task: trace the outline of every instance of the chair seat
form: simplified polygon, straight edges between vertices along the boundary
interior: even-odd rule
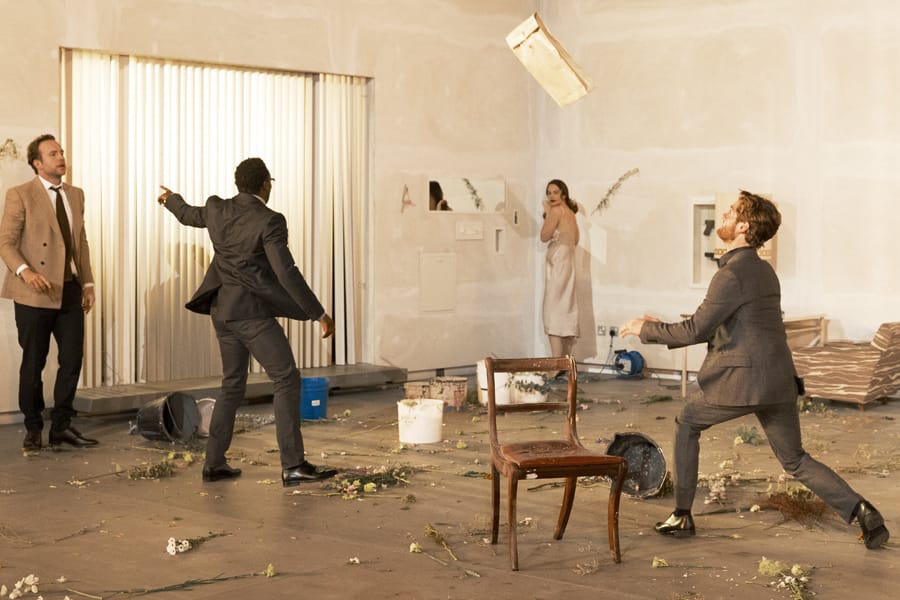
[[[582,466],[604,464],[614,465],[623,461],[620,457],[595,454],[581,446],[561,440],[519,442],[501,445],[500,452],[504,459],[516,465],[521,469],[544,467]]]

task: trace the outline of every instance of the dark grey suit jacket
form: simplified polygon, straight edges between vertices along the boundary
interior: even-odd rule
[[[189,206],[179,194],[171,194],[164,205],[184,225],[206,228],[214,247],[215,255],[202,283],[186,306],[191,311],[211,315],[220,321],[272,317],[287,317],[298,320],[319,320],[326,312],[298,269],[287,245],[288,235],[285,216],[268,208],[262,200],[251,194],[241,193],[230,199],[211,196],[204,207]]]
[[[707,341],[708,352],[698,374],[698,381],[706,402],[716,405],[743,406],[796,402],[798,393],[795,368],[786,337],[780,303],[780,286],[777,276],[769,263],[760,259],[754,247],[742,247],[728,252],[719,261],[719,269],[710,282],[706,297],[692,317],[679,323],[644,322],[640,337],[643,343],[664,343],[672,349]]]

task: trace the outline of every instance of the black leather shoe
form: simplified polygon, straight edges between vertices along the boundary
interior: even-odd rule
[[[68,426],[67,428],[60,431],[51,430],[49,434],[49,442],[51,446],[56,446],[65,443],[77,447],[88,447],[97,445],[98,441],[94,439],[86,438],[72,426]]]
[[[864,543],[868,549],[875,549],[880,547],[888,541],[889,537],[889,533],[884,524],[883,518],[877,510],[870,504],[864,500],[857,505],[856,515],[862,532]]]
[[[282,481],[284,487],[294,486],[306,482],[321,481],[335,476],[338,473],[336,469],[319,469],[307,461],[304,461],[301,465],[282,470]]]
[[[204,482],[213,482],[221,480],[238,478],[241,474],[241,469],[233,468],[226,464],[218,467],[210,467],[204,466],[202,472],[202,478]]]
[[[660,522],[655,525],[655,529],[658,533],[675,537],[687,537],[695,535],[695,525],[691,515],[676,516],[674,512],[664,522]]]
[[[41,449],[42,445],[42,439],[41,430],[28,430],[24,439],[22,448],[26,451],[37,451]]]

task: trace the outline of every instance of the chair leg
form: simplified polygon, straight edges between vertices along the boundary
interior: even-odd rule
[[[516,512],[517,490],[518,479],[514,473],[509,476],[508,497],[508,509],[509,549],[511,570],[518,571],[517,534],[517,519]]]
[[[499,521],[500,499],[500,475],[497,469],[492,464],[491,475],[491,481],[492,523],[491,545],[495,545],[498,541]]]
[[[566,481],[563,500],[556,529],[554,533],[554,539],[559,540],[563,537],[573,506],[575,492],[577,485],[577,477],[568,477]]]
[[[608,531],[609,545],[612,558],[615,563],[621,563],[621,558],[619,540],[619,509],[621,493],[627,473],[627,468],[624,462],[620,466],[619,471],[610,488],[608,507]]]

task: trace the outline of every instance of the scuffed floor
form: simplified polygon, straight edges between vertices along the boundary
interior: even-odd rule
[[[900,575],[900,400],[861,411],[846,405],[814,405],[801,419],[808,452],[835,469],[883,512],[894,535],[886,549],[868,552],[858,539],[859,528],[843,523],[829,510],[805,524],[764,507],[768,491],[793,491],[751,417],[710,429],[702,439],[701,472],[711,488],[700,489],[694,509],[699,534],[694,539],[666,539],[653,533],[653,524],[670,514],[672,497],[641,499],[623,496],[620,517],[622,563],[613,564],[606,544],[606,483],[593,481],[579,487],[568,528],[562,541],[551,540],[562,490],[544,480],[519,484],[519,573],[509,571],[504,504],[499,545],[490,546],[487,414],[477,403],[445,412],[442,443],[405,447],[397,441],[397,401],[403,397],[402,387],[332,395],[327,402],[328,419],[302,425],[309,460],[355,471],[354,478],[282,489],[270,403],[254,403],[241,411],[230,463],[243,469],[243,477],[231,482],[201,483],[202,448],[152,442],[128,433],[134,414],[78,419],[77,427],[103,444],[99,448],[21,454],[22,426],[0,426],[0,584],[11,590],[17,581],[31,574],[39,578],[38,593],[24,598],[129,598],[153,589],[146,597],[185,598],[652,598],[657,599],[792,598],[790,591],[771,586],[781,578],[758,573],[761,559],[801,565],[809,574],[805,587],[822,598],[879,598]],[[675,415],[682,404],[677,380],[606,380],[594,377],[580,382],[579,432],[587,447],[604,451],[616,432],[637,431],[653,438],[670,458]],[[555,416],[542,413],[507,422],[522,436],[539,436]]]

